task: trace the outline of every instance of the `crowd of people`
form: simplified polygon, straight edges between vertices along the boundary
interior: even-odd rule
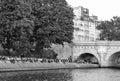
[[[34,62],[47,63],[54,63],[52,62],[59,63],[65,63],[63,64],[68,63],[72,63],[72,59],[71,58],[61,59],[50,59],[42,58],[28,57],[20,58],[22,57],[13,57],[1,56],[0,58],[0,62],[9,62],[13,63],[18,62],[24,62],[22,63],[29,62],[34,63]]]

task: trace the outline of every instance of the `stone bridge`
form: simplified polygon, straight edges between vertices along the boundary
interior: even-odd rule
[[[98,62],[101,67],[116,66],[120,67],[120,41],[90,41],[86,42],[74,43],[72,49],[73,58],[74,62],[75,60],[79,60],[83,59],[80,57],[84,56],[84,57],[86,56],[87,58],[87,55],[92,55],[96,58]]]

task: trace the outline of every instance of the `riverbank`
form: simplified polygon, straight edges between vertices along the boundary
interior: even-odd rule
[[[36,62],[32,63],[28,62],[22,63],[24,62],[17,62],[13,63],[7,62],[1,62],[0,65],[0,71],[11,71],[26,70],[36,70],[51,69],[62,69],[71,68],[69,69],[74,68],[85,68],[94,67],[98,67],[98,65],[94,64],[83,64],[69,63],[54,63],[56,62],[50,63],[42,63]]]

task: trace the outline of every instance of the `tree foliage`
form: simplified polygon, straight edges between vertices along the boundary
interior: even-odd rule
[[[29,41],[29,39],[33,33],[34,24],[33,20],[30,19],[31,15],[30,14],[30,7],[27,6],[27,5],[16,0],[1,0],[0,9],[1,7],[0,12],[0,41],[2,45],[5,50],[12,50],[18,52],[20,52],[20,49],[23,53],[24,52],[30,51],[27,49],[31,49],[32,46],[31,45]]]
[[[97,29],[101,31],[100,36],[100,40],[107,40],[111,41],[114,40],[115,41],[120,40],[120,17],[116,17],[118,16],[114,17],[109,21],[102,21],[100,25],[97,26]]]
[[[35,0],[35,1],[33,0],[32,4],[33,10],[33,14],[32,12],[33,16],[34,14],[35,20],[34,37],[35,41],[37,40],[36,50],[42,49],[43,48],[50,47],[52,43],[57,44],[63,44],[63,42],[67,42],[70,43],[72,39],[73,27],[73,15],[72,8],[69,7],[65,1],[66,0]]]
[[[20,53],[25,53],[25,54],[33,52],[40,53],[42,50],[46,48],[50,48],[53,43],[56,44],[62,44],[65,42],[71,43],[73,41],[71,41],[73,37],[73,11],[71,7],[66,4],[68,3],[64,0],[1,0],[0,7],[0,41],[4,49],[9,50],[11,50]]]

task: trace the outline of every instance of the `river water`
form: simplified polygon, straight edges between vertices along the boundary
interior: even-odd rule
[[[120,69],[106,68],[88,68],[84,69],[67,69],[51,70],[47,70],[31,71],[23,71],[7,72],[0,72],[0,81],[120,81]]]

